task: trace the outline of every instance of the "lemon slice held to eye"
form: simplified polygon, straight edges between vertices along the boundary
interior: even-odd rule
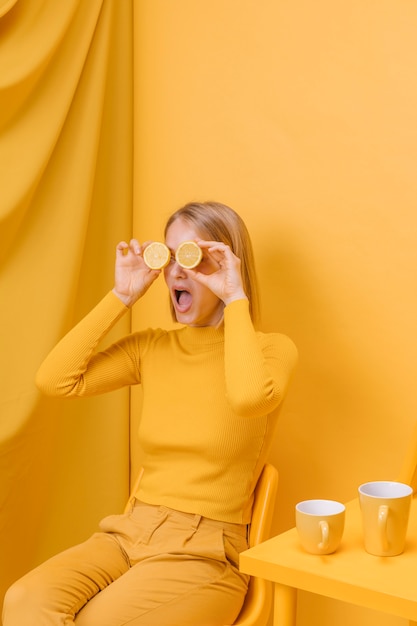
[[[196,267],[201,261],[203,256],[202,249],[193,241],[186,241],[181,243],[177,249],[175,256],[177,263],[181,266],[187,269],[192,269]]]
[[[144,261],[149,268],[157,270],[162,269],[167,266],[170,260],[171,254],[168,248],[164,243],[158,242],[153,242],[144,249],[143,256]]]

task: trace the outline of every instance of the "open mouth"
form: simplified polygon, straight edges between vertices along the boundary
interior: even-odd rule
[[[180,311],[184,311],[188,309],[191,305],[192,299],[191,293],[185,290],[179,290],[175,289],[174,292],[178,310]]]

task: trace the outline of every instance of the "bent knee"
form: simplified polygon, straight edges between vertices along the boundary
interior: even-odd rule
[[[14,604],[18,604],[25,598],[27,591],[26,586],[21,579],[12,584],[7,590],[4,599],[4,606],[13,606]]]
[[[21,610],[22,606],[26,605],[26,598],[27,592],[25,584],[19,580],[14,583],[8,588],[4,597],[3,606],[3,625],[8,626],[17,623],[17,619],[18,611]]]
[[[38,593],[32,586],[24,576],[11,585],[5,593],[3,605],[3,626],[24,626],[27,624],[33,624],[39,611],[42,601],[42,594]]]

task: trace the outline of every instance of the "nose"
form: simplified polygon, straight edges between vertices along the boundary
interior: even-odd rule
[[[186,273],[183,267],[173,258],[173,259],[170,264],[166,268],[174,278],[186,278]]]
[[[183,278],[187,276],[185,269],[176,261],[174,261],[174,268],[175,276],[178,277]]]

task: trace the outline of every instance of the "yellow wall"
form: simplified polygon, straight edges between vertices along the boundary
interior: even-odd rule
[[[417,298],[415,275],[417,256],[416,168],[417,132],[417,3],[397,0],[213,0],[206,2],[191,0],[143,0],[135,2],[135,233],[138,238],[160,237],[164,220],[170,211],[189,199],[219,199],[235,207],[247,221],[253,235],[263,299],[263,329],[284,331],[296,341],[300,352],[300,367],[283,411],[271,458],[280,469],[279,503],[273,531],[278,532],[294,524],[293,504],[310,496],[351,500],[360,481],[397,476],[417,412],[415,373]],[[299,624],[327,626],[402,624],[400,620],[303,595],[300,599]],[[161,284],[135,312],[134,325],[169,323]]]

